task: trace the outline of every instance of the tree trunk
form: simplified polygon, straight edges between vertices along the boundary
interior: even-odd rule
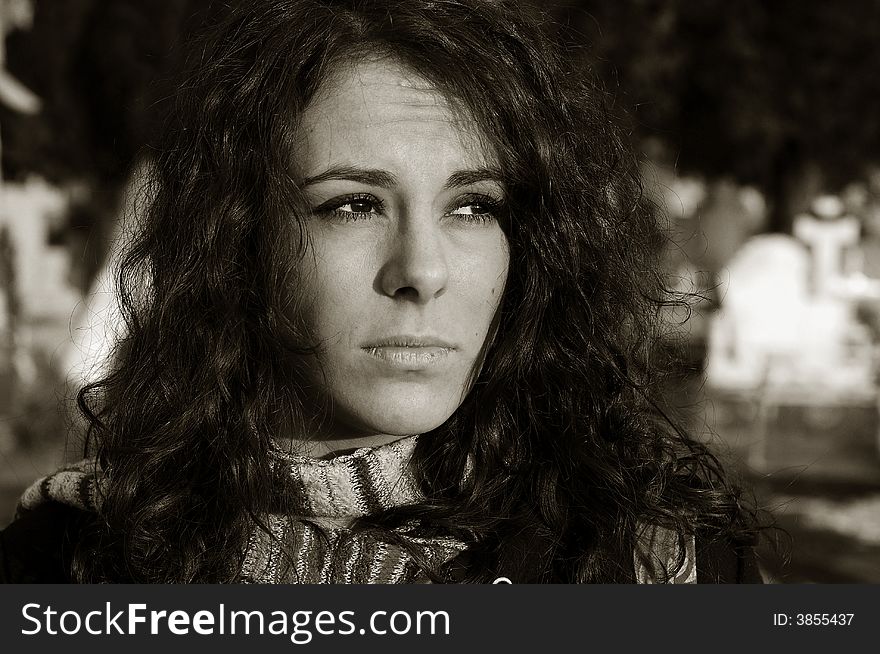
[[[792,234],[794,218],[799,214],[808,210],[816,197],[822,192],[822,176],[818,167],[804,159],[798,145],[790,142],[782,150],[777,157],[767,191],[769,208],[767,227],[768,232],[775,233]]]

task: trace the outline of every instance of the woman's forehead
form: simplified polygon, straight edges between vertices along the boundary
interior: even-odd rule
[[[461,155],[485,165],[493,164],[493,157],[475,122],[464,112],[455,110],[453,104],[424,77],[391,59],[366,60],[341,69],[329,77],[300,118],[300,136],[309,151],[324,150],[323,155],[333,155],[328,151],[349,147],[353,148],[392,149],[403,144],[450,151],[458,149]]]
[[[333,74],[329,75],[320,89],[312,105],[330,101],[335,98],[360,94],[375,100],[382,104],[422,107],[445,114],[449,109],[449,103],[433,84],[417,72],[394,59],[385,57],[365,59],[343,66],[339,66]]]

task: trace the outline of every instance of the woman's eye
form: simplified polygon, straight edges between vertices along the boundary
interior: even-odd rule
[[[498,212],[498,203],[487,199],[480,199],[463,202],[450,212],[450,215],[456,216],[466,222],[479,223],[483,223],[491,221],[495,219]]]
[[[346,203],[338,207],[338,210],[348,213],[357,213],[361,214],[366,213],[373,213],[375,206],[373,202],[367,199],[357,199]]]
[[[383,205],[378,199],[370,196],[350,196],[336,199],[324,203],[315,210],[316,213],[325,215],[348,221],[368,218],[381,212]]]

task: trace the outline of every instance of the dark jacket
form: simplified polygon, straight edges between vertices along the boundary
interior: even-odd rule
[[[81,510],[55,502],[47,502],[24,514],[0,532],[0,583],[70,583],[69,571],[77,535],[86,514]],[[698,536],[696,542],[697,583],[763,583],[752,547],[736,547],[726,542],[712,542]]]

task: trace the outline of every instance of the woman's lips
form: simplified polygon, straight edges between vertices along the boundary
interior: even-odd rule
[[[446,360],[455,349],[453,346],[439,339],[428,339],[417,337],[393,337],[362,347],[363,351],[373,358],[386,364],[393,368],[410,371],[421,370],[437,365]]]

